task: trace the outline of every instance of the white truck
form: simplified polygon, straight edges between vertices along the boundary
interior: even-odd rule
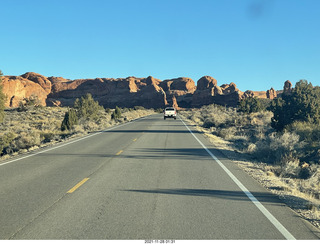
[[[176,114],[176,109],[172,107],[168,107],[164,109],[164,120],[166,120],[166,118],[174,118],[176,121],[176,116],[177,112]]]

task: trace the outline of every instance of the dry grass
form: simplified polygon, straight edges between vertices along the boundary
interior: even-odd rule
[[[149,110],[141,108],[137,110],[129,109],[123,109],[122,116],[117,120],[112,120],[111,115],[112,109],[107,112],[103,110],[99,111],[98,119],[94,121],[90,120],[80,120],[78,125],[75,126],[71,131],[63,132],[61,130],[61,125],[66,111],[68,111],[68,108],[47,107],[32,107],[27,109],[27,111],[9,110],[5,111],[5,117],[4,122],[0,124],[0,160],[8,159],[8,157],[34,150],[40,147],[42,147],[62,141],[72,137],[82,136],[88,133],[101,130],[114,125],[122,123],[151,114],[155,113],[154,110]]]

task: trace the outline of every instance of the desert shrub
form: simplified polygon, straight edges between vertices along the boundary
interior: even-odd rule
[[[133,108],[129,108],[125,107],[123,108],[119,108],[122,114],[123,113],[130,112],[136,110]]]
[[[255,113],[251,113],[248,117],[248,122],[252,125],[254,125],[266,127],[270,127],[271,123],[271,118],[273,117],[273,113],[269,111],[262,111]]]
[[[40,133],[34,132],[23,132],[16,138],[14,142],[15,148],[17,150],[24,149],[28,149],[34,146],[39,146],[41,142],[40,135]]]
[[[55,133],[51,132],[40,132],[40,141],[43,143],[51,142],[53,140],[58,138],[58,137]]]
[[[313,163],[320,164],[320,124],[316,124],[309,122],[305,122],[297,121],[286,127],[286,130],[293,132],[299,135],[301,141],[305,143],[305,145],[301,151],[300,149],[300,156],[301,160],[305,161],[311,164]]]
[[[289,162],[293,157],[294,159],[297,152],[297,149],[300,148],[299,137],[297,134],[288,132],[281,134],[273,133],[269,135],[269,144],[272,162],[271,160],[270,163],[277,164],[285,164],[288,160]],[[289,157],[291,159],[290,160],[286,159]]]
[[[89,121],[91,120],[87,121],[86,121],[82,124],[84,131],[95,131],[99,129],[99,127],[97,123],[93,121]]]
[[[291,131],[297,133],[303,141],[310,143],[312,143],[314,142],[318,144],[320,140],[320,124],[316,124],[308,122],[299,121],[295,121],[290,125],[285,128],[289,131]]]
[[[217,127],[215,126],[220,124],[219,122],[218,124],[214,117],[208,117],[204,119],[202,127],[203,126],[205,128]]]
[[[280,134],[274,132],[268,135],[267,135],[265,139],[257,141],[255,150],[253,151],[253,155],[258,159],[264,162],[275,165],[281,165],[288,161],[289,161],[293,158],[298,158],[298,152],[305,145],[299,140],[299,136],[297,134],[288,132]]]
[[[4,151],[8,151],[8,148],[12,142],[16,137],[16,134],[12,132],[8,132],[3,135],[1,135],[0,140],[0,155],[5,154],[3,153],[7,153]]]
[[[298,135],[294,133],[286,132],[281,134],[273,133],[270,136],[271,139],[270,144],[270,148],[273,150],[277,150],[288,151],[290,152],[294,150],[299,142],[299,135]]]
[[[212,105],[205,106],[201,108],[201,116],[200,118],[203,122],[202,126],[206,128],[215,127],[227,127],[233,125],[237,122],[236,120],[236,112],[233,108],[228,108],[217,105],[212,104]]]
[[[103,107],[99,105],[98,101],[95,101],[90,93],[87,94],[79,99],[76,99],[75,103],[74,104],[74,108],[76,112],[78,119],[91,120],[96,120],[99,116],[99,112],[104,110],[104,108]]]
[[[71,109],[65,113],[65,116],[62,122],[61,127],[61,131],[69,130],[73,129],[74,126],[78,124],[78,120],[77,113],[74,109]]]
[[[232,139],[235,137],[237,130],[237,128],[235,127],[229,127],[227,128],[221,128],[217,129],[216,134],[217,135],[227,140]]]
[[[146,109],[142,106],[134,106],[134,110],[144,110]]]
[[[301,162],[298,157],[296,157],[291,154],[287,154],[282,157],[280,167],[278,173],[279,176],[287,178],[307,179],[311,177],[312,175],[312,170],[309,164],[305,163],[301,163]]]
[[[197,124],[201,125],[203,124],[202,117],[200,111],[192,111],[191,114],[188,115],[187,118],[192,120],[193,121]]]
[[[308,187],[310,192],[312,193],[316,193],[317,194],[317,198],[320,199],[320,184],[319,186],[320,178],[320,167],[316,167],[310,166],[310,169],[311,175],[308,181],[309,187]]]
[[[111,119],[116,120],[116,119],[120,119],[121,117],[121,112],[120,108],[116,106],[116,107],[112,114],[111,115]]]
[[[246,149],[246,153],[253,154],[257,149],[257,145],[254,143],[249,143]]]
[[[37,95],[32,94],[29,98],[24,98],[21,102],[20,100],[19,105],[17,109],[20,112],[24,112],[30,109],[31,108],[37,108],[41,107],[41,103]]]
[[[278,174],[282,177],[291,178],[297,178],[299,174],[301,167],[300,168],[300,163],[299,159],[295,158],[288,157],[291,159],[287,160],[285,158],[287,157],[283,157],[281,166],[280,170],[281,169]]]

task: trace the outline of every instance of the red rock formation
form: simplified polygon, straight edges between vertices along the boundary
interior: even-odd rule
[[[197,83],[197,90],[205,90],[213,88],[217,86],[217,80],[212,77],[208,76],[204,76],[200,78]]]
[[[197,84],[197,88],[192,97],[192,107],[200,107],[204,105],[207,105],[212,103],[212,97],[216,95],[217,94],[222,94],[222,90],[221,88],[217,86],[217,82],[213,77],[207,76],[203,76],[198,80]]]
[[[131,77],[114,79],[110,78],[82,79],[70,80],[59,77],[47,77],[33,72],[29,72],[19,76],[3,76],[4,92],[7,96],[6,106],[11,107],[17,107],[20,101],[31,96],[37,96],[42,105],[67,106],[73,106],[75,99],[90,93],[103,106],[112,108],[116,106],[123,107],[143,106],[147,108],[156,108],[168,106],[173,106],[178,109],[182,108],[197,107],[214,103],[229,106],[236,106],[239,100],[248,97],[256,97],[273,99],[277,96],[277,92],[272,88],[266,92],[255,92],[251,91],[241,92],[234,83],[217,86],[217,80],[209,76],[204,76],[199,79],[196,86],[192,79],[184,77],[162,81],[153,77],[141,78]],[[292,83],[286,80],[284,88],[285,93],[291,92]]]
[[[247,99],[245,98],[255,97],[255,92],[251,91],[252,90],[248,90],[246,91],[242,94],[241,95],[241,99]]]
[[[239,90],[234,83],[226,84],[218,87],[217,82],[213,77],[208,76],[204,76],[199,79],[197,89],[194,93],[192,100],[192,107],[200,107],[204,105],[215,103],[221,105],[236,106],[242,94]]]
[[[47,88],[46,90],[38,83],[27,79],[22,77],[23,76],[5,76],[2,78],[3,84],[3,91],[4,93],[7,97],[5,104],[6,107],[18,107],[20,102],[24,100],[24,98],[28,98],[32,96],[37,96],[40,102],[44,107],[46,104],[46,99],[48,94],[48,90],[49,85],[45,86]]]
[[[57,82],[53,84],[52,92],[48,97],[48,103],[56,103],[58,99],[63,106],[72,106],[76,98],[84,95],[87,93],[91,93],[95,99],[99,101],[100,104],[106,107],[113,107],[117,106],[124,107],[143,106],[147,108],[152,107],[164,107],[166,103],[166,96],[162,88],[157,85],[161,81],[150,76],[146,78],[139,78],[133,77],[114,79],[102,78],[79,80],[75,80],[63,83]]]
[[[161,81],[159,81],[158,85],[162,88],[166,95],[167,105],[170,106],[176,106],[176,109],[179,109],[180,104],[184,107],[190,107],[192,100],[190,96],[193,94],[196,89],[195,83],[192,79],[184,77],[179,77],[181,78],[172,79]]]
[[[252,91],[254,95],[253,97],[266,99],[267,97],[267,92],[265,91]]]
[[[48,95],[51,91],[51,83],[47,78],[47,77],[41,75],[33,72],[28,72],[22,75],[21,76],[21,77],[34,82],[40,85],[47,93]]]
[[[292,84],[288,79],[284,84],[283,93],[286,94],[290,94],[292,90]]]
[[[173,96],[172,99],[172,108],[173,106],[176,110],[180,110],[180,108],[178,104],[175,96]]]
[[[275,89],[273,88],[269,89],[271,90],[267,90],[266,94],[268,99],[273,99],[277,97],[277,93]]]

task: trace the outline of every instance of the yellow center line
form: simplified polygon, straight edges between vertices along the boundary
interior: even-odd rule
[[[116,152],[116,155],[120,155],[123,151],[124,150],[120,150],[117,154]]]
[[[85,178],[77,184],[66,193],[72,193],[82,185],[88,180],[89,180],[89,178]]]

